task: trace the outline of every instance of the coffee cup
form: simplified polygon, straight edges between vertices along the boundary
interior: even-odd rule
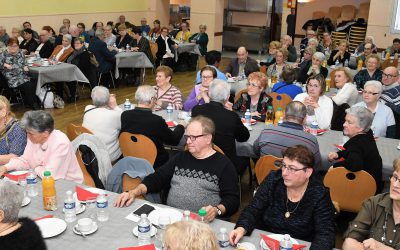
[[[94,223],[92,219],[88,218],[83,218],[78,220],[78,229],[82,232],[86,232],[91,230],[92,228]]]
[[[44,66],[48,66],[49,64],[49,62],[47,61],[43,61],[42,64]]]

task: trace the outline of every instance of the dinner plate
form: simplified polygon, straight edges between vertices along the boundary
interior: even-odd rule
[[[251,119],[250,122],[251,125],[253,125],[257,123],[257,120],[253,119]],[[245,125],[246,122],[244,118],[241,118],[242,123],[244,123]]]
[[[282,234],[271,234],[267,236],[269,237],[276,240],[280,242],[283,239],[284,235]],[[261,238],[260,245],[263,250],[270,250],[270,248],[266,245],[265,241]],[[291,239],[292,244],[299,244],[297,240],[292,238]]]
[[[31,201],[32,200],[28,197],[26,195],[23,199],[21,206],[22,207],[24,207],[28,205]]]
[[[103,192],[104,190],[96,188],[83,188],[86,190],[96,194],[100,194],[102,190]],[[75,191],[73,194],[74,199],[79,202],[84,203],[86,203],[86,201],[82,201],[77,198],[77,195]]]
[[[180,211],[175,209],[169,208],[156,208],[156,209],[149,213],[148,218],[150,220],[151,224],[158,225],[158,221],[160,216],[169,216],[170,218],[171,224],[173,223],[181,220],[183,215]]]
[[[151,226],[150,233],[151,237],[155,236],[157,232],[157,228],[153,226]],[[138,237],[138,226],[135,226],[132,231],[134,235],[134,236]]]
[[[91,230],[82,232],[85,236],[88,235],[92,234],[98,230],[98,226],[96,222],[93,222],[92,227],[92,229]],[[76,224],[73,228],[73,232],[76,234],[81,235],[81,231],[78,230],[78,224]]]
[[[48,238],[53,237],[60,234],[65,231],[67,227],[67,223],[63,220],[58,218],[44,218],[46,219],[41,219],[37,221],[35,221],[39,228],[42,234],[43,238]]]

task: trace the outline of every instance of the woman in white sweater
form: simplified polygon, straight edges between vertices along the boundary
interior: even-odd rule
[[[324,77],[320,74],[312,76],[308,78],[306,84],[307,92],[299,94],[295,97],[294,101],[299,101],[305,104],[307,108],[307,116],[306,125],[310,126],[313,121],[319,122],[318,123],[319,128],[324,129],[329,129],[333,113],[333,104],[332,100],[328,97],[324,95],[326,87],[326,83]]]
[[[346,103],[350,106],[354,105],[357,101],[359,95],[357,89],[356,85],[352,83],[353,79],[352,75],[351,74],[347,68],[341,67],[334,71],[334,81],[338,91],[336,95],[332,96],[332,100],[339,106]]]

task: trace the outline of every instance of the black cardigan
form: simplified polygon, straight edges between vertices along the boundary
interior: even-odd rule
[[[344,66],[346,60],[347,60],[349,64],[350,60],[350,56],[351,56],[349,52],[346,51],[343,58],[340,57],[336,59],[339,60],[339,63],[343,65]],[[333,58],[336,54],[339,51],[337,50],[333,50],[331,53],[329,58],[327,62],[328,65],[335,65],[336,60],[334,62]]]
[[[54,48],[53,44],[52,44],[49,39],[42,47],[39,52],[40,57],[43,58],[49,58],[53,52]]]
[[[297,81],[302,83],[305,84],[307,80],[312,74],[308,75],[308,71],[312,64],[312,60],[308,60],[305,65],[300,70]],[[326,78],[328,74],[328,69],[322,66],[320,66],[320,74],[321,74]]]

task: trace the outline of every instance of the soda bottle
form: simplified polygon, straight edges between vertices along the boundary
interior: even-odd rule
[[[251,114],[249,109],[247,109],[244,116],[245,116],[245,124],[248,126],[252,125],[251,124]]]
[[[65,221],[69,223],[70,222],[72,222],[76,220],[76,209],[75,211],[76,206],[75,201],[72,195],[72,191],[68,190],[66,193],[66,198],[64,201],[64,209]]]
[[[292,250],[293,248],[292,241],[291,243],[291,238],[289,234],[285,234],[283,238],[280,242],[280,250]]]
[[[274,123],[274,113],[273,108],[272,106],[268,106],[266,114],[266,117],[265,122],[266,126],[270,125]]]
[[[358,60],[357,68],[358,72],[360,70],[362,70],[363,62],[363,60],[361,59]]]
[[[131,110],[132,105],[131,104],[129,100],[130,99],[126,99],[126,101],[124,103],[124,110]]]
[[[219,244],[220,248],[225,248],[229,247],[229,239],[226,228],[222,227],[219,232],[217,236],[217,237]]]
[[[280,119],[283,115],[283,112],[281,107],[278,107],[277,111],[275,112],[275,116],[274,125],[277,126]]]
[[[31,197],[34,197],[38,195],[37,185],[37,181],[36,174],[33,170],[30,170],[26,178],[27,182],[27,195]]]
[[[51,172],[49,171],[45,171],[44,173],[44,177],[42,181],[43,199],[43,207],[45,210],[54,211],[57,209],[57,199],[56,194],[55,181],[53,177],[51,176]]]
[[[206,210],[202,208],[202,210],[201,208],[198,212],[198,221],[202,222],[206,222],[205,218],[206,214]]]
[[[148,219],[146,214],[141,214],[141,217],[138,223],[138,235],[139,245],[146,245],[150,244],[151,232],[150,233],[151,227],[151,225],[149,219]]]
[[[108,202],[104,191],[101,191],[99,195],[98,195],[96,199],[97,215],[97,220],[100,221],[106,221],[109,219],[109,215],[107,210],[108,206]]]

